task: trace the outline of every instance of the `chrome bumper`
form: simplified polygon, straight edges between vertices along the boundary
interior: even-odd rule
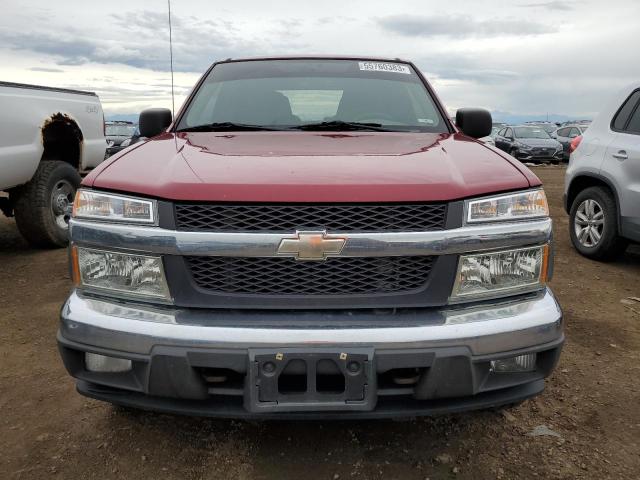
[[[470,306],[412,310],[404,313],[400,310],[387,313],[375,314],[352,311],[339,314],[316,311],[309,312],[255,311],[227,313],[219,310],[164,308],[100,299],[73,292],[62,308],[60,334],[66,340],[92,348],[138,354],[149,354],[156,345],[224,349],[311,346],[364,346],[387,349],[454,347],[466,347],[472,355],[482,355],[509,351],[546,344],[562,338],[562,312],[552,293],[547,289],[537,295]]]

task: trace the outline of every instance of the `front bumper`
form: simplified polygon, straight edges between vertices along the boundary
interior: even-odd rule
[[[557,363],[563,340],[561,311],[551,291],[545,291],[512,299],[439,309],[360,310],[344,311],[250,311],[179,309],[113,301],[72,293],[62,309],[58,341],[63,360],[69,373],[78,379],[78,390],[85,395],[118,404],[177,413],[217,416],[252,417],[340,417],[376,417],[430,414],[496,406],[519,401],[542,391],[545,378]],[[356,406],[338,395],[331,401],[318,401],[324,397],[316,393],[299,395],[294,403],[276,391],[277,400],[261,403],[260,381],[256,382],[254,365],[260,358],[274,354],[285,358],[336,358],[361,356],[366,366],[366,400]],[[133,369],[120,373],[103,373],[87,371],[84,361],[85,352],[132,360]],[[536,352],[536,370],[524,373],[495,373],[489,368],[492,360]]]
[[[564,156],[563,151],[562,150],[552,153],[537,153],[529,151],[516,151],[515,157],[519,160],[523,161],[538,162],[555,162],[563,160]]]

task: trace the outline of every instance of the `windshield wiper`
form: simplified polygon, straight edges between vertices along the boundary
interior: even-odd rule
[[[258,125],[246,124],[230,122],[217,122],[213,123],[181,128],[176,131],[178,132],[203,132],[226,131],[274,131],[285,130],[288,128],[281,128]]]
[[[314,131],[320,131],[324,130],[333,131],[390,131],[389,129],[383,128],[382,124],[376,123],[350,122],[338,120],[326,121],[317,123],[313,123],[290,127],[294,129]]]

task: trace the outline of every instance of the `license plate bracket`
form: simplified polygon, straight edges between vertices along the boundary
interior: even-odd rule
[[[375,409],[376,397],[373,348],[331,349],[307,349],[250,349],[249,354],[250,365],[247,377],[248,385],[245,406],[251,412],[347,410],[369,411]]]

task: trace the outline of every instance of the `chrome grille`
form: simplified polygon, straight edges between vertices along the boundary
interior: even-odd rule
[[[268,232],[277,232],[290,233],[296,230],[309,229],[347,232],[362,231],[360,232],[419,231],[441,230],[445,228],[446,214],[446,204],[262,204],[175,204],[176,228],[181,231]]]
[[[228,257],[185,257],[192,276],[197,286],[211,292],[252,295],[311,295],[324,296],[347,295],[370,295],[408,292],[423,287],[428,279],[435,257],[431,256],[409,257],[340,257],[330,258],[325,261],[298,261],[292,258]]]

